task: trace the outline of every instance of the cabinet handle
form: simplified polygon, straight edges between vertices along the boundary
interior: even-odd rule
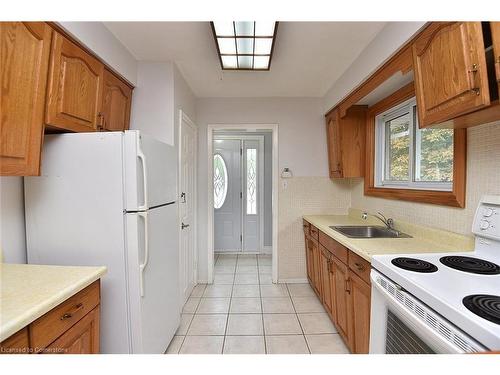
[[[361,263],[355,262],[357,263],[354,263],[356,267],[359,271],[363,271],[365,268]]]
[[[478,65],[476,64],[472,64],[472,68],[469,70],[468,71],[469,84],[471,93],[475,94],[476,95],[480,95],[480,88],[475,85],[476,75],[476,74],[478,71]]]
[[[346,280],[346,293],[350,294],[351,292],[351,280],[352,279],[348,278]]]
[[[65,313],[61,316],[60,320],[65,320],[71,318],[73,315],[74,314],[83,308],[83,303],[78,303],[73,309]]]

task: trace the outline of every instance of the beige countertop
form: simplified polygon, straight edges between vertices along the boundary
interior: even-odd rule
[[[384,225],[376,219],[372,218],[365,220],[361,219],[361,213],[356,210],[352,210],[349,215],[307,215],[302,217],[327,235],[370,262],[373,255],[392,254],[410,254],[417,253],[473,251],[473,238],[454,233],[396,221],[396,229],[408,234],[413,238],[384,238],[356,239],[345,236],[329,227],[330,226],[347,225]]]
[[[84,267],[19,264],[12,264],[0,263],[0,342],[26,326],[90,284],[103,276],[107,271],[106,267]]]

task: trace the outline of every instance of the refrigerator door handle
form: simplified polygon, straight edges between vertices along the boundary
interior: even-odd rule
[[[137,152],[137,156],[140,161],[141,161],[143,173],[143,195],[144,203],[141,207],[140,204],[137,209],[139,211],[148,209],[148,202],[147,175],[147,166],[145,154],[142,152],[140,142],[140,136],[137,136],[137,146],[136,144]]]
[[[148,213],[149,212],[146,211],[142,212],[138,212],[138,215],[142,217],[144,220],[144,261],[139,265],[140,277],[140,296],[144,298],[144,271],[148,263],[149,257],[149,252],[148,217]]]

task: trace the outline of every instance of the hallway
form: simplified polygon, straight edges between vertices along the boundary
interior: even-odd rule
[[[168,354],[343,354],[348,351],[317,297],[308,284],[272,284],[271,275],[271,255],[232,255],[216,255],[214,272],[215,276],[213,285],[197,285],[184,307],[180,326],[167,351]]]

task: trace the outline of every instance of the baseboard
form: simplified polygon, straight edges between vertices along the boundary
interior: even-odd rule
[[[285,279],[280,279],[279,278],[278,283],[288,283],[293,284],[304,283],[308,283],[308,279],[306,278],[289,278]]]

